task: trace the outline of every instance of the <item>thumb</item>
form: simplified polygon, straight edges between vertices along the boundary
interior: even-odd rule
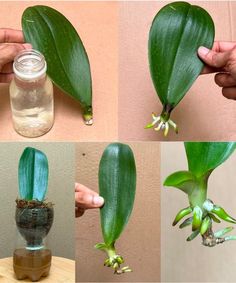
[[[76,206],[82,208],[86,209],[93,208],[97,208],[101,207],[104,203],[104,199],[101,196],[87,193],[75,192],[75,196]]]
[[[201,59],[208,65],[215,68],[221,68],[225,67],[229,59],[230,53],[228,52],[216,52],[205,47],[202,46],[198,48],[198,54]]]

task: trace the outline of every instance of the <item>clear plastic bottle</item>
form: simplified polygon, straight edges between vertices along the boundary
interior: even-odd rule
[[[54,217],[54,211],[52,206],[45,205],[40,207],[30,207],[27,203],[19,206],[19,201],[17,204],[15,216],[16,225],[17,229],[15,247],[13,255],[13,268],[15,275],[18,280],[28,279],[34,282],[39,281],[41,277],[47,277],[50,271],[52,257],[52,253],[47,243],[48,235],[52,226]],[[31,206],[33,206],[33,202],[31,202]]]
[[[53,125],[54,119],[53,87],[52,82],[46,74],[47,66],[44,56],[39,52],[35,50],[24,50],[18,54],[14,60],[13,68],[15,76],[10,85],[10,97],[13,123],[15,130],[21,135],[27,137],[37,137],[43,135],[49,131]]]

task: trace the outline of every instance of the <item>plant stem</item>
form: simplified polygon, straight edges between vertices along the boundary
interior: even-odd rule
[[[173,108],[171,105],[164,105],[163,108],[161,115],[160,115],[163,121],[166,122],[169,120],[171,112],[172,112]]]
[[[114,245],[115,244],[112,244],[105,249],[105,250],[107,253],[108,257],[110,257],[111,258],[116,256],[116,251]]]
[[[83,108],[82,106],[83,112],[83,117],[86,125],[92,125],[93,123],[93,113],[92,106],[84,106]]]
[[[208,179],[207,177],[205,178],[199,178],[198,182],[197,182],[195,187],[192,192],[188,197],[189,197],[189,202],[191,206],[192,207],[199,206],[203,211],[203,203],[206,201],[207,197],[207,183]]]

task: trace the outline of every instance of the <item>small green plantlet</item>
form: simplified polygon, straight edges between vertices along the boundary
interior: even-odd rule
[[[34,148],[28,147],[23,151],[19,163],[18,171],[19,193],[20,198],[26,201],[30,201],[34,200],[40,202],[44,202],[47,191],[48,181],[48,161],[46,155],[42,152]]]
[[[44,56],[47,62],[47,73],[54,83],[64,92],[80,103],[82,108],[84,121],[86,125],[93,125],[92,100],[92,83],[89,60],[83,44],[76,30],[66,17],[51,7],[40,5],[29,7],[25,10],[22,16],[22,28],[26,42],[32,43],[33,48],[41,52]]]
[[[164,130],[164,136],[167,136],[170,126],[178,133],[178,126],[170,119],[170,115],[173,110],[185,95],[199,75],[203,67],[203,63],[199,58],[197,54],[197,49],[201,46],[212,47],[214,39],[214,24],[210,15],[202,8],[198,6],[192,5],[186,2],[173,2],[163,7],[157,14],[153,20],[149,35],[148,48],[149,61],[151,77],[158,96],[163,106],[163,110],[160,116],[153,113],[152,116],[153,121],[145,127],[148,128],[154,128],[155,131]]]
[[[179,211],[174,220],[173,227],[187,216],[189,216],[179,226],[181,229],[192,225],[192,234],[187,239],[187,241],[191,241],[199,235],[202,237],[202,243],[204,246],[213,247],[220,243],[231,240],[236,240],[236,236],[226,236],[224,235],[232,231],[233,227],[228,227],[214,233],[213,230],[213,222],[219,223],[223,220],[230,223],[236,224],[236,219],[232,217],[221,207],[213,203],[213,201],[207,198],[208,179],[213,170],[223,163],[234,151],[236,147],[236,142],[186,142],[185,147],[188,163],[189,171],[179,171],[168,176],[164,182],[164,186],[168,186],[175,187],[187,194],[189,202],[189,206]]]
[[[104,262],[104,266],[113,268],[115,274],[120,274],[133,271],[128,266],[121,268],[120,265],[124,263],[123,257],[116,252],[115,243],[120,236],[129,220],[132,210],[134,202],[136,186],[136,170],[134,157],[131,148],[127,145],[119,143],[111,143],[105,150],[102,156],[99,167],[99,190],[100,194],[105,200],[105,205],[100,209],[101,224],[104,242],[102,243],[96,244],[95,248],[106,252],[108,257]]]

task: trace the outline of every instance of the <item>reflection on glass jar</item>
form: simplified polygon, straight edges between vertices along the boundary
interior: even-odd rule
[[[10,85],[10,97],[12,113],[13,124],[16,131],[23,136],[30,137],[37,137],[43,135],[49,131],[53,125],[54,119],[53,90],[52,82],[46,74],[47,66],[44,56],[39,52],[35,50],[24,50],[18,54],[14,61],[13,66],[15,76]]]

